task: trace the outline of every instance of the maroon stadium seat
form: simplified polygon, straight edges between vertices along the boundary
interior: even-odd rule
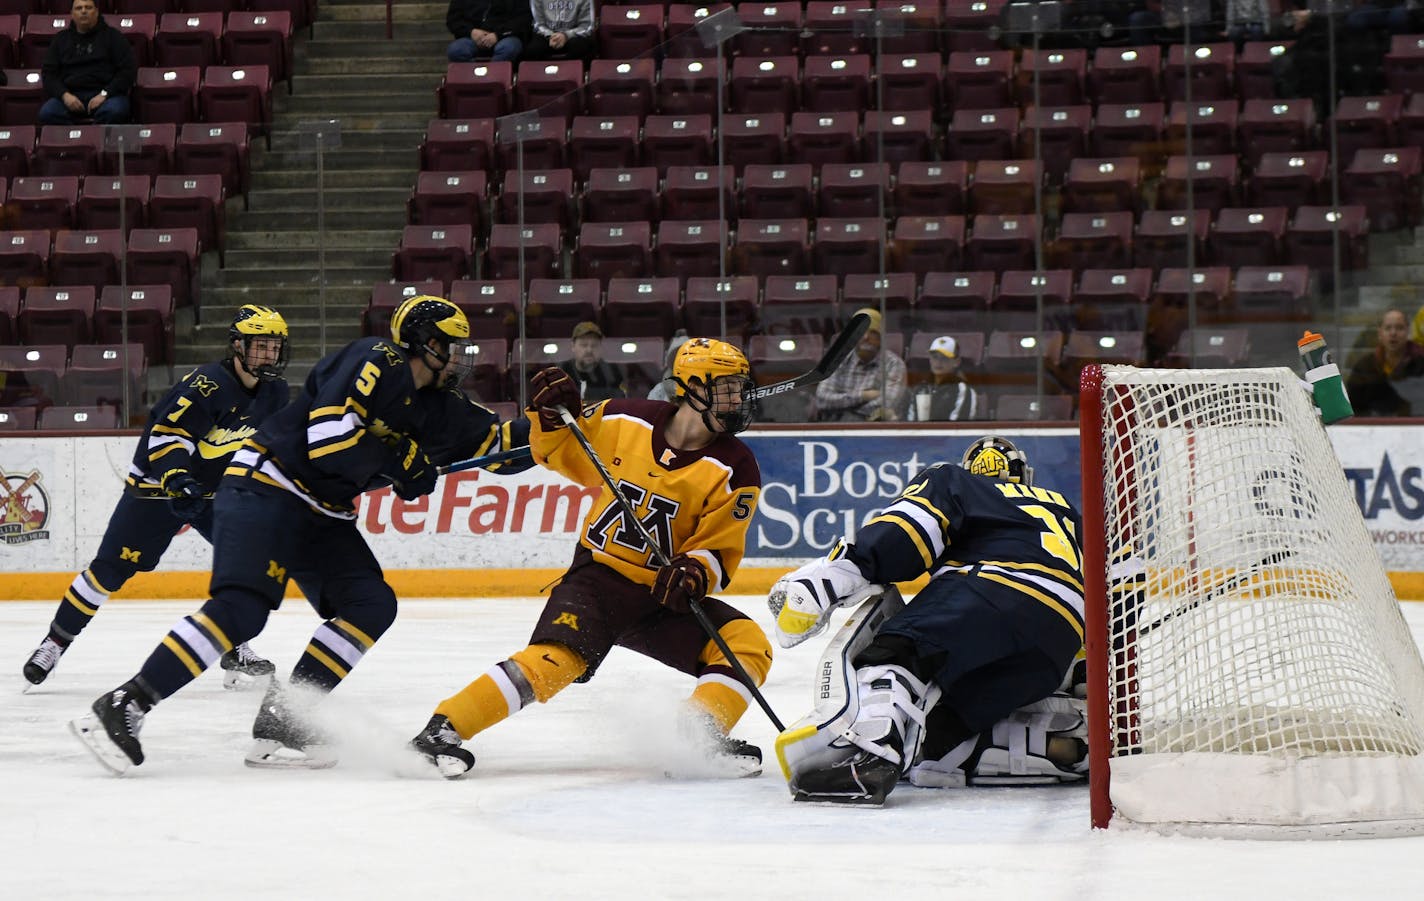
[[[289,94],[292,88],[292,18],[290,12],[282,10],[241,11],[235,9],[227,15],[226,27],[222,35],[223,60],[229,65],[240,66],[264,65],[268,67],[273,80],[287,82]]]
[[[1017,143],[1019,157],[1023,159],[1042,158],[1049,179],[1055,183],[1061,182],[1075,160],[1087,154],[1092,113],[1090,105],[1057,107],[1027,107],[1019,133]]]
[[[881,109],[889,111],[922,110],[936,111],[942,106],[942,57],[936,52],[914,54],[882,55],[875,70]]]
[[[100,168],[100,157],[104,143],[104,127],[99,125],[71,125],[57,126],[49,125],[41,128],[32,163],[33,172],[37,175],[58,176],[74,175],[82,176],[98,172]]]
[[[1252,204],[1262,206],[1285,206],[1293,210],[1301,206],[1325,201],[1325,181],[1328,171],[1328,150],[1294,153],[1263,153],[1250,181],[1249,199]]]
[[[1266,207],[1262,208],[1225,208],[1218,213],[1208,243],[1211,258],[1215,265],[1236,266],[1272,266],[1280,261],[1289,212],[1286,207]]]
[[[959,215],[933,216],[902,216],[895,220],[888,253],[889,267],[895,271],[919,275],[956,270],[961,266],[966,228],[966,218]]]
[[[757,314],[759,287],[756,279],[752,275],[722,278],[697,276],[686,280],[686,290],[682,311],[684,324],[688,333],[695,336],[721,336],[725,334],[739,340],[745,336],[746,330],[755,320]],[[723,321],[727,329],[723,333]]]
[[[1276,96],[1274,71],[1277,61],[1294,45],[1294,41],[1246,41],[1236,59],[1236,80],[1239,97],[1248,101],[1254,98],[1268,98]]]
[[[674,277],[637,279],[619,278],[610,279],[603,311],[603,319],[609,335],[620,337],[655,336],[664,337],[672,334],[681,319],[680,300],[680,281]]]
[[[1078,271],[1091,268],[1113,268],[1130,266],[1132,259],[1133,214],[1129,211],[1066,213],[1062,218],[1058,236],[1053,243],[1050,253],[1056,265]]]
[[[20,343],[35,345],[62,344],[70,348],[91,341],[93,332],[93,321],[96,304],[96,290],[90,286],[73,285],[61,287],[30,287],[25,290],[23,306],[16,321]]]
[[[228,197],[240,195],[246,196],[250,181],[250,149],[247,124],[230,122],[226,123],[191,123],[183,125],[176,144],[174,164],[175,172],[187,174],[220,174],[223,178],[224,189]]]
[[[817,167],[829,163],[848,163],[861,161],[860,123],[858,114],[851,112],[838,112],[822,113],[798,112],[791,115],[787,144],[787,159],[792,162],[809,163]]]
[[[439,296],[446,292],[446,286],[438,280],[391,282],[379,283],[373,286],[367,307],[363,312],[363,334],[368,335],[385,336],[390,334],[390,321],[398,306],[409,298],[422,295],[432,295]],[[467,314],[473,330],[476,324],[475,317]],[[452,289],[451,301],[455,303]]]
[[[393,276],[398,280],[438,280],[446,287],[446,294],[452,282],[471,273],[474,249],[473,232],[471,225],[412,225],[404,227],[399,248],[393,258]]]
[[[536,338],[567,338],[581,321],[598,321],[601,302],[601,286],[597,278],[580,278],[563,280],[536,278],[529,282],[527,335]]]
[[[170,173],[173,169],[178,130],[171,122],[139,125],[133,132],[137,139],[137,146],[123,146],[123,164],[125,175],[144,175],[153,176]],[[117,175],[119,168],[119,147],[114,146],[105,149],[102,155],[104,172]]]
[[[811,255],[814,272],[843,276],[853,273],[877,273],[885,270],[887,232],[884,219],[879,216],[855,218],[842,218],[822,216],[817,221]]]
[[[966,208],[965,199],[968,188],[968,164],[962,161],[929,162],[907,161],[897,167],[894,194],[895,208],[900,215],[944,215],[964,212]]]
[[[1121,327],[1142,327],[1145,323],[1146,308],[1151,295],[1153,271],[1147,268],[1130,269],[1089,269],[1082,272],[1073,299],[1075,321],[1080,326],[1090,328]]]
[[[801,76],[801,110],[814,112],[831,112],[850,111],[859,113],[871,106],[871,57],[865,54],[808,57],[804,61]]]
[[[1421,148],[1414,146],[1385,149],[1364,149],[1356,152],[1342,178],[1342,194],[1345,202],[1364,206],[1368,212],[1372,231],[1385,231],[1414,226],[1420,224]]]
[[[707,115],[716,114],[719,94],[718,60],[714,58],[668,58],[663,61],[657,85],[657,108],[661,114],[674,116]]]
[[[33,430],[38,416],[38,407],[14,407],[12,408],[0,408],[0,431],[26,431]]]
[[[21,287],[13,285],[0,286],[0,346],[12,344],[16,342],[16,321],[19,313],[21,297]]]
[[[47,98],[43,88],[39,68],[31,69],[10,69],[0,70],[0,100],[0,126],[14,126],[31,125],[37,121],[39,110]]]
[[[430,120],[420,148],[421,169],[427,171],[448,171],[463,172],[493,169],[495,161],[494,142],[495,138],[494,123],[492,118],[452,119]]]
[[[482,170],[464,172],[444,171],[418,173],[416,185],[408,202],[408,215],[410,223],[423,225],[464,224],[473,226],[476,236],[486,233],[488,214],[487,174]]]
[[[518,280],[481,279],[477,280],[456,280],[450,288],[449,299],[463,310],[469,318],[472,337],[511,339],[518,333],[518,316],[523,307],[521,286]],[[429,293],[422,288],[418,293]]]
[[[131,342],[127,347],[120,345],[81,345],[73,348],[69,365],[62,379],[61,390],[67,404],[78,406],[103,406],[115,408],[122,406],[124,380],[128,380],[128,395],[131,408],[141,408],[147,366],[143,345]]]
[[[568,166],[567,120],[556,115],[531,121],[526,117],[517,121],[503,120],[496,132],[496,145],[499,167],[507,171],[537,169],[558,169]]]
[[[1213,212],[1228,206],[1234,206],[1239,195],[1237,158],[1231,154],[1202,156],[1169,156],[1158,194],[1158,209],[1183,210],[1188,208],[1189,201],[1187,183],[1191,181],[1190,205],[1197,210]]]
[[[582,100],[580,92],[584,76],[582,60],[562,60],[537,61],[525,60],[517,65],[514,97],[516,110],[535,111],[542,117],[562,117],[565,121],[581,112]]]
[[[1186,308],[1193,296],[1201,314],[1215,319],[1230,314],[1229,304],[1231,288],[1231,269],[1224,267],[1208,267],[1189,270],[1182,268],[1167,268],[1160,272],[1155,290],[1155,297],[1168,306]]]
[[[796,275],[809,273],[809,231],[807,219],[801,218],[773,219],[744,219],[740,221],[732,251],[732,269],[736,274],[753,275],[763,280],[769,275]]]
[[[1164,94],[1168,100],[1176,101],[1188,96],[1187,82],[1190,78],[1190,95],[1193,100],[1222,100],[1235,97],[1234,80],[1236,49],[1231,43],[1192,44],[1189,48],[1180,42],[1170,46],[1164,72]]]
[[[1019,111],[1015,108],[956,110],[951,121],[946,141],[947,154],[950,158],[975,161],[1011,158],[1020,120]]]
[[[664,177],[672,166],[710,166],[714,156],[712,117],[706,114],[666,116],[654,115],[646,118],[643,129],[642,146],[644,163],[657,169]]]
[[[18,47],[18,62],[22,68],[40,68],[43,62],[49,46],[57,34],[69,27],[70,21],[68,15],[44,12],[40,12],[26,16]]]
[[[917,314],[921,330],[937,334],[953,329],[982,327],[995,296],[997,279],[994,272],[945,271],[928,273],[924,276]]]
[[[136,83],[131,95],[135,119],[148,124],[169,122],[180,126],[198,119],[198,92],[202,77],[202,71],[196,67],[163,68],[143,67],[138,70]]]
[[[1386,83],[1390,92],[1400,94],[1409,94],[1417,97],[1424,93],[1424,34],[1392,35],[1390,50],[1384,57],[1383,68]]]
[[[452,361],[458,362],[468,369],[468,374],[459,386],[483,404],[497,403],[507,396],[508,362],[508,342],[502,338],[480,338],[462,342],[452,347]]]
[[[506,61],[484,61],[476,63],[450,63],[438,91],[440,115],[445,118],[460,119],[490,119],[501,116],[510,111],[513,94],[513,65]]]
[[[759,113],[755,114],[728,114],[721,120],[722,136],[722,160],[724,165],[731,165],[739,174],[747,164],[764,164],[773,165],[785,162],[785,134],[787,117],[781,113]]]
[[[600,117],[621,116],[635,116],[641,119],[653,112],[655,102],[656,62],[650,57],[636,59],[610,58],[591,60],[586,88],[588,115]]]
[[[572,221],[574,198],[574,175],[570,169],[525,169],[522,174],[516,171],[507,171],[498,204],[498,221],[504,224],[518,224],[553,223],[566,230]]]
[[[971,220],[971,233],[966,243],[965,265],[970,269],[996,271],[1033,268],[1034,262],[1034,248],[1040,236],[1039,218],[1035,215],[978,215]]]
[[[166,285],[130,285],[126,290],[118,285],[105,285],[100,296],[94,322],[96,341],[115,345],[124,341],[136,342],[142,346],[145,358],[154,363],[163,364],[172,362],[174,347],[174,308],[172,287]],[[123,325],[127,317],[127,334]]]
[[[814,170],[809,163],[769,165],[753,164],[745,167],[740,195],[740,217],[746,219],[811,218],[815,216],[814,195]]]
[[[10,209],[27,228],[59,229],[72,227],[75,207],[78,199],[80,178],[76,176],[41,176],[34,175],[14,179],[10,186],[8,205]]]
[[[115,408],[108,406],[50,406],[41,410],[37,423],[37,430],[72,431],[108,430],[120,428],[119,415]]]
[[[711,218],[698,220],[664,219],[659,223],[655,253],[654,271],[658,277],[675,277],[685,282],[695,276],[718,277],[727,272],[724,244],[727,230],[720,219]]]
[[[1398,94],[1366,97],[1345,96],[1341,98],[1336,108],[1333,125],[1336,131],[1336,151],[1339,159],[1347,165],[1353,160],[1356,152],[1362,149],[1397,147],[1397,130],[1403,107],[1404,98]]]
[[[1302,206],[1296,210],[1286,236],[1286,254],[1288,262],[1326,270],[1332,267],[1337,233],[1341,257],[1340,263],[1343,269],[1361,269],[1368,266],[1368,215],[1365,207],[1357,205],[1343,205],[1336,209],[1325,206]]]
[[[106,22],[124,35],[128,41],[135,57],[136,64],[141,67],[153,65],[152,47],[158,25],[158,15],[153,13],[136,13],[127,11],[118,15],[109,14],[106,18]]]
[[[24,286],[47,283],[51,242],[50,230],[0,231],[0,285],[17,285]]]
[[[28,175],[36,140],[37,128],[32,125],[7,125],[0,128],[0,178],[9,179]]]
[[[61,231],[54,233],[54,251],[50,253],[50,280],[56,285],[89,285],[98,291],[118,280],[118,270],[124,249],[124,234],[115,228],[81,232]]]
[[[117,176],[95,175],[84,179],[76,208],[76,223],[78,228],[87,230],[120,228],[120,210],[122,206],[125,232],[133,228],[146,226],[148,201],[153,180],[147,175],[126,175],[122,181]]]
[[[907,161],[927,161],[939,156],[932,110],[925,109],[909,111],[884,111],[866,110],[863,118],[861,159],[896,164]]]
[[[1018,95],[1025,104],[1037,103],[1049,107],[1073,106],[1084,102],[1087,65],[1087,51],[1083,49],[1034,50],[1030,48],[1023,51],[1018,72]],[[1039,93],[1035,102],[1035,90]]]
[[[671,166],[667,169],[662,191],[662,218],[677,220],[736,219],[736,203],[734,195],[736,181],[734,170],[728,166],[717,167],[709,166]]]
[[[231,122],[248,124],[249,130],[268,134],[272,119],[272,81],[270,69],[265,65],[237,66],[209,66],[204,70],[199,96],[204,119],[209,122]]]
[[[1285,319],[1308,319],[1311,314],[1309,299],[1309,266],[1276,266],[1260,267],[1248,266],[1237,270],[1233,292],[1236,311],[1239,318],[1270,321]]]
[[[513,224],[497,224],[492,226],[486,254],[483,276],[498,279],[518,279],[520,275],[520,260],[523,259],[523,277],[526,283],[531,278],[557,278],[562,274],[563,238],[561,227],[556,223],[526,224],[523,229]]]
[[[666,13],[664,5],[604,5],[599,9],[597,31],[600,53],[604,58],[628,60],[647,55],[663,42]]]
[[[586,181],[591,170],[595,168],[631,168],[639,165],[639,119],[635,116],[574,116],[570,131],[569,144],[571,167],[580,181]]]
[[[581,226],[575,251],[575,270],[579,278],[595,279],[604,286],[613,278],[643,278],[652,275],[652,263],[653,231],[651,223],[644,221],[624,222],[585,222]]]
[[[1117,210],[1135,210],[1139,207],[1142,175],[1140,162],[1135,156],[1109,159],[1074,159],[1069,169],[1062,193],[1064,209],[1073,212],[1101,212]]]
[[[821,167],[816,205],[821,215],[836,217],[884,217],[890,209],[890,164],[885,162],[826,164]]]
[[[152,45],[154,65],[167,68],[185,66],[205,68],[218,62],[220,51],[219,43],[223,32],[223,14],[219,12],[186,12],[162,14]]]
[[[1210,228],[1210,212],[1199,208],[1195,214],[1183,211],[1163,210],[1145,211],[1139,220],[1133,246],[1133,266],[1159,270],[1166,267],[1187,266],[1189,245],[1199,266],[1205,259],[1205,242]]]
[[[737,14],[748,28],[732,37],[730,46],[735,55],[753,58],[794,55],[799,51],[803,14],[802,3],[785,0],[771,0],[763,3],[741,4]]]
[[[154,181],[149,213],[151,227],[159,229],[194,228],[198,234],[200,250],[218,250],[220,266],[225,264],[226,227],[225,194],[221,176],[214,174],[159,175]]]
[[[800,67],[798,58],[794,56],[775,57],[740,57],[733,60],[729,85],[729,110],[743,114],[785,113],[798,110]]]
[[[1142,104],[1157,101],[1161,95],[1159,76],[1161,65],[1161,52],[1158,46],[1135,47],[1100,47],[1095,51],[1092,70],[1089,75],[1089,85],[1095,102],[1114,104]]]
[[[595,168],[589,173],[583,197],[583,222],[655,221],[659,218],[658,171],[650,167],[632,168]]]
[[[1036,203],[1036,189],[1043,183],[1039,161],[1028,159],[992,160],[986,158],[976,164],[968,196],[970,212],[974,214],[1013,214],[1034,212]]]
[[[169,284],[173,289],[175,306],[181,307],[197,303],[199,239],[197,230],[192,228],[170,229],[135,229],[130,234],[127,250],[128,277],[131,284]]]
[[[1014,103],[1013,88],[1014,55],[1011,50],[952,52],[947,56],[944,88],[947,105],[956,112],[960,110],[984,110],[1005,108]]]
[[[1243,158],[1254,168],[1265,153],[1303,152],[1313,144],[1316,125],[1314,105],[1311,101],[1303,99],[1289,100],[1252,98],[1245,101],[1238,124],[1239,142]]]
[[[0,348],[0,407],[27,406],[44,406],[54,402],[60,397],[59,383],[67,362],[68,348],[61,344],[57,345],[6,346]]]
[[[1162,103],[1149,102],[1132,104],[1115,104],[1103,103],[1098,106],[1092,132],[1093,153],[1098,157],[1113,158],[1133,156],[1155,169],[1160,167],[1161,161],[1166,158],[1164,139],[1165,108]]]
[[[811,334],[824,336],[836,329],[840,318],[837,300],[837,279],[832,275],[773,275],[766,278],[759,320],[760,330],[767,335],[794,335]]]
[[[1196,156],[1228,154],[1234,152],[1239,111],[1235,98],[1227,100],[1180,102],[1173,103],[1168,111],[1167,142],[1173,153]],[[1191,125],[1191,147],[1187,146],[1188,118]]]
[[[855,27],[857,20],[863,16],[861,10],[865,7],[845,3],[840,0],[811,0],[805,6],[801,47],[802,56],[852,54],[869,52],[869,42],[859,35]]]

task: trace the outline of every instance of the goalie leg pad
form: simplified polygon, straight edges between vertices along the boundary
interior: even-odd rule
[[[919,761],[908,773],[909,782],[920,787],[962,787],[966,785],[1043,785],[1082,781],[1087,776],[1085,701],[1061,693],[1018,709],[986,732],[962,742],[940,759]]]
[[[864,602],[851,616],[832,641],[818,665],[817,707],[776,738],[776,752],[794,798],[801,800],[881,804],[917,750],[922,737],[925,712],[938,700],[939,687],[921,681],[899,665],[884,664],[855,668],[851,662],[873,641],[879,628],[905,606],[897,590],[892,587]]]

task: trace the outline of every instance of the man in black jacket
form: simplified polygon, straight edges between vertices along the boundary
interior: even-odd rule
[[[451,0],[447,14],[446,26],[455,39],[447,47],[447,57],[452,62],[468,62],[480,59],[517,63],[532,32],[532,13],[529,3],[522,0]]]
[[[91,122],[107,124],[128,122],[130,109],[128,95],[136,77],[137,65],[131,48],[124,35],[106,24],[94,0],[73,0],[70,26],[55,36],[47,51],[42,67],[43,85],[48,98],[38,114],[41,125],[65,125]]]

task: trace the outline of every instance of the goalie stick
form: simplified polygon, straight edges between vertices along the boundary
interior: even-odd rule
[[[1291,551],[1282,550],[1268,553],[1252,566],[1225,579],[1208,589],[1204,594],[1168,611],[1145,625],[1135,623],[1142,601],[1135,602],[1130,616],[1135,625],[1139,635],[1147,635],[1164,625],[1171,620],[1236,591],[1259,576],[1268,568],[1289,559],[1292,555]]]
[[[618,486],[584,433],[566,407],[556,406],[556,410],[610,490],[628,521],[645,541],[655,561],[662,567],[670,562],[666,553],[636,514],[636,510]],[[716,645],[744,685],[779,732],[785,731],[785,727],[740,661],[732,652],[697,600],[689,598],[689,608],[703,630]]]
[[[748,392],[752,400],[756,401],[797,389],[814,385],[830,376],[857,345],[870,326],[870,316],[858,313],[851,319],[812,369],[791,379],[752,389]]]

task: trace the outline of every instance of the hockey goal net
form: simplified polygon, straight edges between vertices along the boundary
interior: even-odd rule
[[[1307,393],[1290,369],[1220,370],[1155,370],[1096,365],[1085,369],[1080,386],[1093,824],[1132,822],[1175,831],[1262,837],[1398,834],[1424,830],[1424,666],[1337,458]]]

